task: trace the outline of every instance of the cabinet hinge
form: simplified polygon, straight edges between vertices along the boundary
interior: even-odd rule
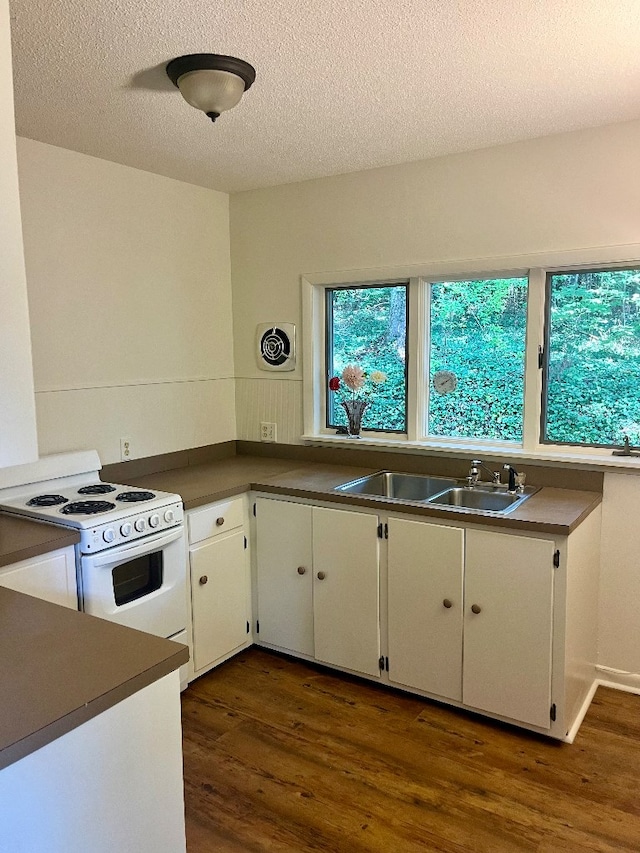
[[[550,717],[551,721],[556,721],[556,705],[555,703],[551,705],[550,712]]]
[[[385,660],[384,656],[380,656],[378,663],[379,669],[384,672],[385,666]]]
[[[542,346],[543,345],[539,345],[538,350],[538,369],[542,369],[544,365],[544,350]]]
[[[245,535],[244,540],[244,549],[247,549],[248,545],[247,538]]]
[[[253,514],[255,518],[256,516],[256,504],[254,501],[253,506]]]
[[[260,631],[260,629],[259,620],[256,620],[256,633],[259,633]]]
[[[560,552],[561,551],[557,550],[554,553],[553,560],[553,564],[555,568],[559,568],[560,564]]]
[[[246,623],[246,633],[248,634],[250,631],[250,624],[248,620]]]

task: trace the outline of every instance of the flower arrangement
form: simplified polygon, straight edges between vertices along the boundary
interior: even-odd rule
[[[361,427],[362,416],[369,403],[369,398],[374,388],[383,384],[387,379],[387,375],[382,371],[374,370],[367,374],[358,364],[347,364],[339,377],[337,374],[329,379],[329,390],[333,392],[339,392],[344,384],[350,393],[348,397],[339,401],[346,413],[348,424],[348,435],[355,438],[359,438]]]

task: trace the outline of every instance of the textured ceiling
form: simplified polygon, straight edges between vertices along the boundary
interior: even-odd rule
[[[17,134],[214,189],[231,192],[410,161],[640,117],[640,0],[219,0],[11,0]],[[235,109],[222,115],[215,125],[184,101],[163,72],[168,59],[194,51],[232,54],[252,62],[258,72],[255,84]]]

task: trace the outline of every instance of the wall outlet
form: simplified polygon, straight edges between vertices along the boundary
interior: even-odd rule
[[[262,422],[260,426],[260,441],[276,442],[276,423],[270,423]]]
[[[132,457],[131,450],[131,443],[130,439],[126,438],[120,438],[120,446],[121,462],[130,461]]]

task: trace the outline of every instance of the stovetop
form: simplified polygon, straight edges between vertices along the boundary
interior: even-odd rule
[[[6,498],[0,497],[0,506],[10,511],[45,521],[50,521],[82,529],[101,524],[113,523],[131,515],[148,514],[180,500],[178,495],[164,492],[143,490],[132,486],[96,481],[77,486],[45,488],[41,486],[24,494]]]
[[[54,523],[79,530],[81,539],[79,547],[81,553],[92,553],[132,542],[183,524],[183,507],[180,495],[101,481],[99,477],[100,462],[96,451],[80,451],[43,457],[33,463],[0,470],[0,509],[41,521]]]

